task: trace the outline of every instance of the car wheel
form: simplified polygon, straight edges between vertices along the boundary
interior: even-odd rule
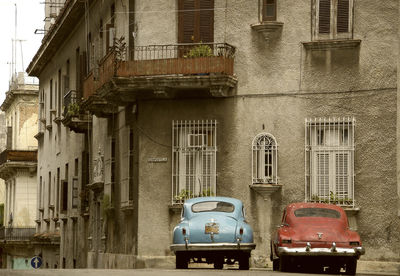
[[[214,263],[214,269],[223,269],[223,259],[221,258],[219,258],[215,260]]]
[[[355,258],[350,258],[346,263],[346,275],[355,275],[356,273],[357,263],[357,259]]]
[[[239,269],[242,270],[249,270],[249,261],[250,257],[249,254],[243,253],[245,254],[242,254],[239,260]]]
[[[281,256],[280,258],[279,265],[279,271],[284,272],[290,272],[289,265],[290,267],[290,262],[289,257],[285,256]]]
[[[182,253],[184,252],[176,252],[176,269],[187,269],[188,267],[188,261],[187,257]]]
[[[273,271],[278,271],[279,269],[280,264],[280,260],[278,259],[274,259],[272,260],[273,264]]]

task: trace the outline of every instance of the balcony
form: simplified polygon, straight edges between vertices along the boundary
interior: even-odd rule
[[[1,228],[0,229],[0,240],[3,240],[8,242],[13,241],[28,241],[32,238],[35,233],[36,229],[33,227],[3,227]]]
[[[7,149],[0,153],[0,178],[7,179],[11,177],[16,171],[16,170],[25,168],[32,172],[36,171],[37,161],[37,149],[33,150],[9,150]]]
[[[133,60],[125,60],[127,49],[116,48],[103,58],[99,63],[99,67],[89,73],[83,84],[83,94],[85,107],[96,114],[102,112],[106,115],[116,111],[108,104],[113,103],[117,106],[136,101],[138,99],[193,97],[226,97],[232,95],[233,91],[237,84],[237,80],[233,73],[235,47],[225,43],[212,43],[210,44],[187,44],[165,45],[155,45],[135,47],[133,51]]]
[[[77,98],[77,92],[74,90],[70,90],[64,97],[64,109],[63,118],[61,122],[67,127],[68,127],[72,130],[77,133],[83,133],[87,131],[91,126],[92,119],[90,115],[82,110],[80,103]]]

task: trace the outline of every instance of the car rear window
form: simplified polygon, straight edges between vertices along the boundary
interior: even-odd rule
[[[196,213],[203,212],[225,212],[230,213],[234,211],[235,209],[234,205],[230,203],[221,201],[208,201],[206,202],[202,202],[193,204],[192,207],[192,212]]]
[[[339,218],[342,216],[341,215],[338,211],[330,209],[322,208],[302,208],[294,211],[295,216],[298,217],[318,217],[335,218]]]

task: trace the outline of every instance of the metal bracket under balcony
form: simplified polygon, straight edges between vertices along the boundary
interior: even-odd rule
[[[158,76],[136,77],[125,78],[123,77],[113,78],[113,81],[99,89],[97,94],[108,102],[113,102],[119,105],[128,102],[133,102],[139,99],[170,98],[205,97],[227,97],[232,95],[237,82],[237,77],[226,75],[198,75],[196,76]]]
[[[68,115],[62,119],[62,123],[67,127],[68,127],[73,131],[77,133],[83,133],[90,129],[92,124],[92,117],[88,114],[80,114],[77,116],[68,116]]]
[[[112,104],[106,100],[96,95],[91,95],[86,99],[81,102],[81,106],[83,110],[85,110],[89,111],[95,115],[95,116],[105,118],[105,117],[109,117],[118,112],[118,108],[117,106]]]

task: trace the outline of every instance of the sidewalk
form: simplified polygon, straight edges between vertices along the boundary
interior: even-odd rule
[[[369,261],[365,261],[359,260],[357,266],[357,274],[361,274],[382,275],[396,275],[396,276],[400,275],[400,263],[396,262],[389,262]]]

